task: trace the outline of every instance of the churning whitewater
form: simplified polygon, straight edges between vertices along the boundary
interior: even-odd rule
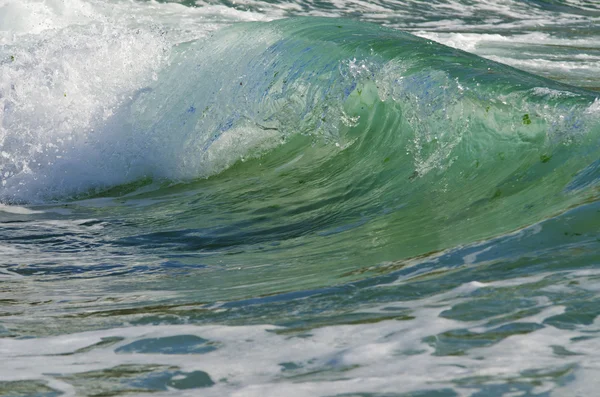
[[[600,141],[600,9],[594,1],[407,1],[153,2],[114,0],[0,1],[0,359],[0,396],[194,395],[221,396],[588,396],[597,391],[599,363]]]

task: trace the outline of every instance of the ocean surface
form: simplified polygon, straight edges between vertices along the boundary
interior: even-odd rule
[[[270,396],[377,397],[596,396],[600,387],[600,5],[597,0],[204,0],[179,2],[128,0],[0,0],[0,396]]]

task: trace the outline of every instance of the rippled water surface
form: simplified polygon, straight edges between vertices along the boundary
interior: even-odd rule
[[[43,396],[200,395],[213,396],[594,396],[600,384],[600,232],[600,5],[593,0],[279,1],[206,1],[0,0],[0,396]]]

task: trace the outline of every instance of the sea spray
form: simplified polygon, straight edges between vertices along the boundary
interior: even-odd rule
[[[5,365],[0,373],[0,395],[127,395],[153,392],[166,395],[380,395],[392,393],[445,396],[561,393],[591,395],[596,391],[598,311],[598,106],[597,93],[560,84],[403,33],[356,21],[305,18],[234,26],[199,41],[182,42],[142,24],[140,33],[126,22],[115,23],[119,40],[100,35],[113,47],[131,37],[137,52],[124,50],[122,55],[139,59],[131,75],[115,61],[115,77],[91,64],[67,62],[70,71],[85,70],[85,76],[59,74],[60,80],[86,82],[101,74],[108,93],[126,91],[123,102],[91,89],[84,92],[95,101],[72,101],[70,107],[44,107],[45,101],[60,102],[50,94],[37,98],[33,88],[26,100],[47,113],[12,113],[13,126],[27,132],[2,158],[2,166],[15,164],[13,153],[28,161],[29,170],[4,176],[2,203],[24,203],[0,206],[0,355]],[[543,2],[493,5],[486,2],[450,3],[460,10],[482,9],[485,16],[515,18],[525,6],[539,22],[548,15]],[[42,152],[28,149],[56,138],[60,132],[79,139],[48,164]],[[166,25],[180,4],[126,3],[131,10],[155,12]],[[81,27],[39,33],[43,37],[68,32],[61,40],[76,38],[78,28],[93,42],[89,21]],[[90,134],[87,109],[103,109],[105,99],[112,112],[93,119],[94,135]],[[23,55],[5,58],[9,79]],[[66,46],[67,61],[80,51],[78,46]],[[418,18],[429,15],[430,4],[420,4]],[[75,120],[61,131],[61,113]],[[208,12],[190,7],[189,16]]]

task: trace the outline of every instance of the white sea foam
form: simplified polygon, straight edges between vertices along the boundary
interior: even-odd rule
[[[105,150],[110,150],[111,142],[103,143],[103,125],[134,92],[149,82],[166,59],[170,48],[161,35],[162,31],[155,27],[144,30],[136,29],[111,21],[108,17],[94,12],[90,4],[73,0],[73,4],[58,2],[30,2],[16,6],[12,3],[5,5],[12,14],[24,13],[35,16],[26,20],[33,25],[23,24],[17,14],[11,18],[22,31],[20,37],[14,34],[11,42],[0,47],[0,58],[4,59],[0,66],[0,144],[1,149],[0,174],[5,197],[23,192],[25,197],[36,189],[32,185],[51,185],[53,190],[60,190],[65,179],[57,175],[71,170],[82,174],[101,173],[103,164],[86,164],[95,143],[101,143]],[[5,43],[9,41],[6,32],[14,27],[6,19],[3,24]],[[62,170],[56,168],[58,164],[64,164]],[[28,14],[30,9],[38,10]]]
[[[264,15],[240,11],[223,6],[209,6],[194,8],[173,4],[69,0],[65,1],[47,1],[29,0],[18,2],[4,0],[0,4],[0,129],[0,199],[7,201],[29,201],[128,182],[147,176],[155,176],[161,165],[147,160],[145,152],[153,152],[146,135],[130,143],[127,116],[118,116],[138,94],[156,79],[159,71],[167,64],[172,46],[183,41],[202,37],[221,26],[239,21],[268,19]],[[220,142],[232,136],[228,133]]]
[[[600,367],[600,361],[595,353],[600,347],[598,338],[578,343],[577,338],[600,330],[598,321],[569,331],[548,325],[526,333],[516,333],[488,346],[470,349],[463,355],[436,355],[432,340],[446,332],[465,329],[477,333],[489,332],[494,326],[486,325],[487,320],[459,321],[445,317],[444,312],[467,299],[479,288],[505,288],[509,285],[499,285],[469,283],[452,291],[408,302],[398,302],[398,307],[409,311],[414,318],[403,321],[388,320],[373,324],[340,325],[318,328],[298,335],[281,333],[282,328],[269,325],[243,326],[202,326],[184,325],[146,326],[112,329],[25,340],[6,338],[0,339],[0,354],[6,359],[0,377],[2,381],[28,380],[39,379],[66,393],[75,393],[64,377],[126,365],[172,366],[186,372],[201,371],[208,373],[215,383],[213,387],[202,390],[203,395],[273,396],[278,395],[303,396],[323,396],[343,393],[406,392],[434,389],[452,388],[465,397],[471,395],[480,387],[532,377],[536,380],[535,393],[556,389],[557,385],[550,374],[566,369],[574,376],[569,382],[571,389],[588,390],[594,382],[588,375]],[[218,349],[204,354],[167,354],[118,351],[133,342],[178,335],[193,335],[210,341]],[[525,324],[543,324],[546,320],[565,312],[563,307],[543,298],[537,303],[540,310],[516,321]],[[115,337],[124,339],[108,346],[94,345]],[[513,280],[510,286],[534,282],[533,277],[519,281]],[[555,353],[557,346],[571,353],[564,355]],[[163,395],[184,395],[181,390]],[[387,311],[395,304],[391,302],[384,305]],[[587,285],[585,278],[580,278],[581,285]],[[469,379],[473,380],[475,387],[469,386]],[[365,308],[367,313],[377,308]]]
[[[186,371],[205,370],[217,384],[200,392],[208,396],[310,396],[365,392],[394,393],[453,387],[460,396],[474,395],[484,386],[496,386],[521,380],[534,386],[533,393],[549,392],[553,396],[594,395],[600,386],[598,378],[600,339],[590,339],[600,331],[600,319],[563,330],[551,325],[550,318],[569,312],[562,302],[552,302],[554,295],[598,292],[597,271],[590,269],[493,281],[472,279],[449,291],[422,298],[361,307],[352,314],[379,313],[406,309],[411,317],[366,324],[330,325],[288,335],[274,325],[232,326],[163,325],[116,328],[31,339],[0,337],[1,381],[39,380],[71,397],[81,393],[65,377],[127,365],[172,366]],[[304,9],[296,3],[270,3],[248,0],[238,2],[238,8],[199,2],[197,9],[171,3],[88,0],[0,0],[0,183],[0,196],[29,200],[69,190],[121,183],[146,175],[176,175],[181,153],[146,135],[131,138],[126,112],[131,101],[144,93],[167,63],[174,44],[202,37],[224,25],[238,21],[265,20],[296,14],[336,16],[361,11],[365,19],[419,31],[422,36],[470,51],[489,51],[490,45],[543,44],[597,48],[597,38],[561,38],[542,33],[515,35],[505,33],[512,28],[534,27],[538,24],[578,24],[585,16],[556,16],[515,1],[482,1],[482,9],[451,1],[441,4],[443,21],[426,20],[434,14],[428,9],[406,26],[390,20],[390,9],[400,7],[395,16],[411,16],[410,8],[424,2],[404,1],[368,2],[334,2],[334,9]],[[520,317],[508,324],[533,323],[540,327],[528,333],[513,334],[491,345],[468,349],[464,355],[435,355],[435,343],[444,332],[463,329],[478,334],[494,328],[486,320],[460,321],[443,314],[492,290],[522,287],[531,291],[548,276],[567,279],[540,290],[541,296],[528,297],[537,311]],[[208,173],[219,171],[245,155],[244,147],[267,148],[279,139],[276,133],[250,127],[231,129],[214,141],[204,159],[193,158],[197,167],[208,165]],[[213,342],[217,350],[204,354],[118,353],[114,350],[143,339],[193,334]],[[102,230],[104,224],[86,225],[86,221],[38,221],[28,226],[45,236],[60,234],[85,241],[86,233]],[[64,299],[64,292],[15,273],[18,268],[0,268],[3,280],[24,278],[23,285],[49,301]],[[125,256],[106,244],[107,254],[96,251],[87,259],[75,251],[59,256],[65,264],[124,260]],[[37,245],[0,244],[0,257],[4,263],[17,263],[23,252],[35,259]],[[476,265],[490,248],[484,248],[457,259],[460,265]],[[546,63],[512,63],[523,68],[544,67],[547,71],[568,61],[544,58]],[[597,72],[594,55],[581,52],[581,73]],[[37,211],[21,207],[0,205],[0,213],[25,217]],[[491,15],[482,25],[470,26],[464,20],[485,8]],[[105,208],[117,204],[106,198],[78,203],[82,206]],[[199,395],[198,389],[163,391],[152,395]],[[540,225],[510,235],[516,240],[541,231]],[[568,2],[584,10],[598,10],[596,3],[572,0]],[[563,384],[554,382],[552,372],[564,371],[573,377]],[[500,33],[451,33],[456,29],[497,29]],[[53,302],[36,313],[52,318]],[[600,114],[600,100],[589,106],[589,113]],[[93,346],[110,338],[125,338],[112,344]],[[406,278],[374,288],[406,284]],[[487,52],[510,64],[513,58]],[[160,295],[165,292],[145,290],[144,296]],[[154,151],[164,150],[163,157],[147,156]],[[68,299],[91,299],[70,293]],[[571,68],[562,68],[567,77],[573,76]],[[557,347],[565,349],[567,354],[556,354]],[[283,363],[294,363],[287,372]],[[560,95],[542,90],[537,94]],[[416,259],[406,267],[420,265]],[[416,270],[412,278],[426,273]],[[116,308],[111,300],[105,307]],[[505,390],[516,395],[521,390]],[[130,295],[119,292],[119,299]]]
[[[593,114],[600,114],[600,100],[598,97],[594,102],[587,110],[588,113]]]
[[[0,205],[0,212],[23,215],[38,214],[43,213],[43,211],[38,211],[18,206],[9,206],[1,204]]]

